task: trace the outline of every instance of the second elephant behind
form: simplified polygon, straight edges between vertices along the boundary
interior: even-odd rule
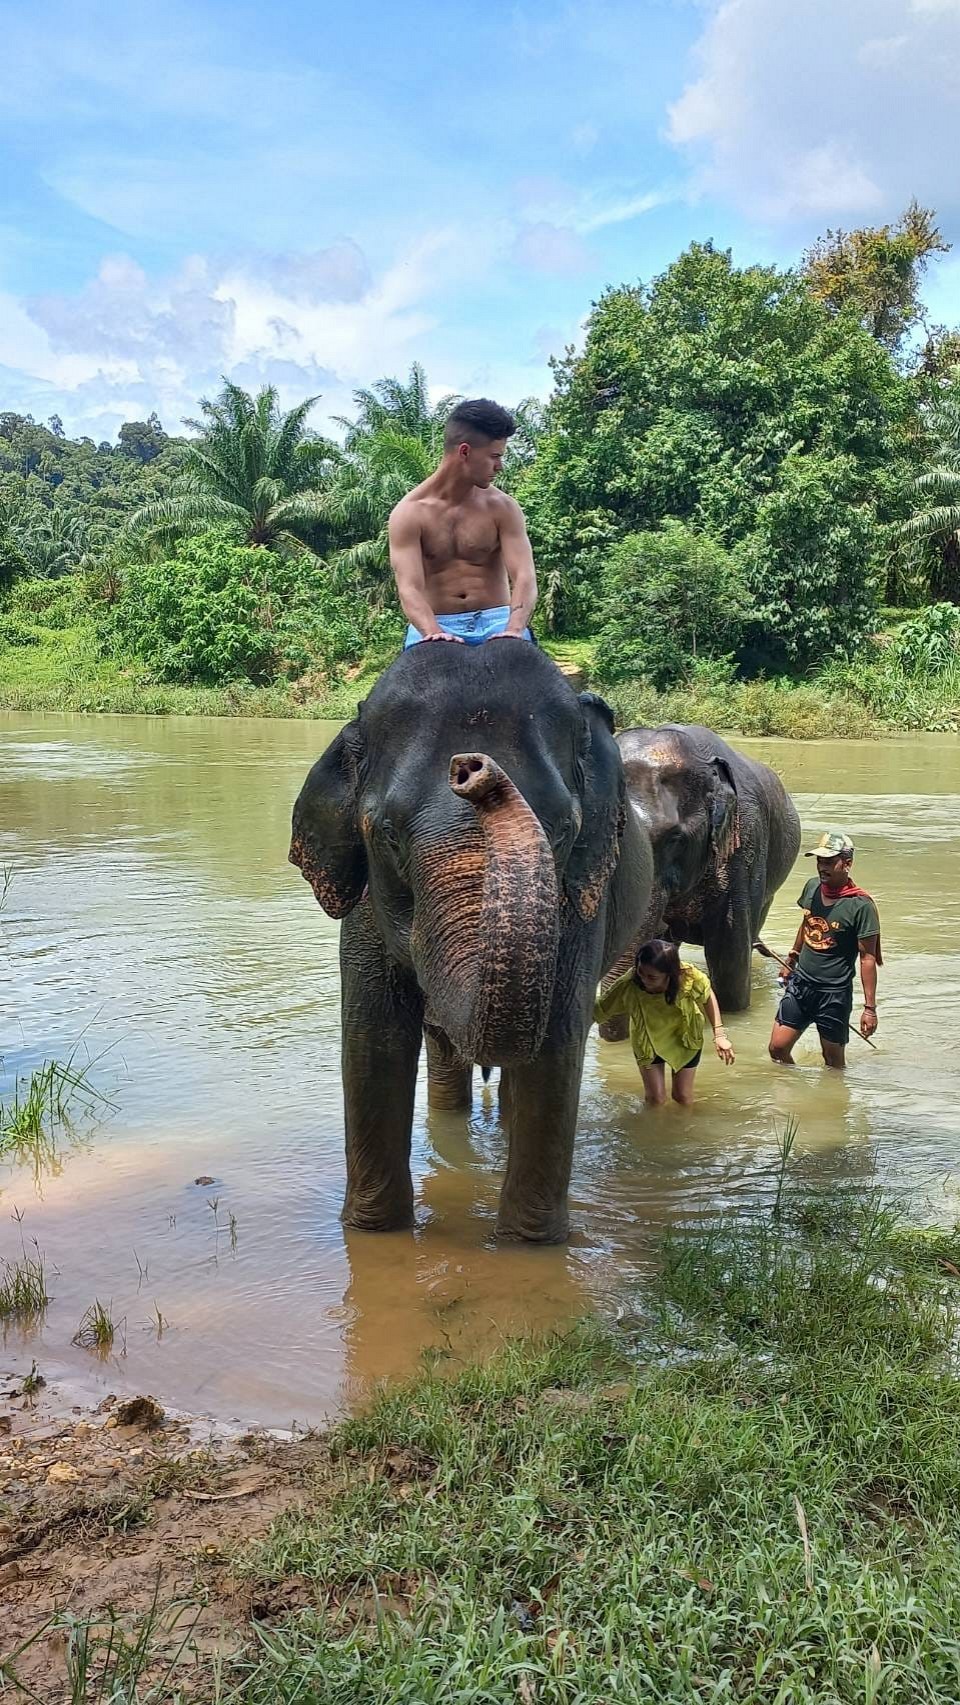
[[[618,734],[630,803],[650,835],[654,855],[655,887],[641,939],[664,934],[678,943],[702,945],[721,1010],[739,1011],[750,1005],[752,944],[761,930],[774,895],[790,873],[799,852],[801,834],[798,814],[778,775],[765,764],[739,753],[706,726],[669,724],[654,728],[634,727]]]

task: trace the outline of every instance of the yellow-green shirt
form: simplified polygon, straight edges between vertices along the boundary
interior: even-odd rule
[[[595,1022],[602,1023],[622,1013],[629,1017],[629,1035],[633,1052],[640,1067],[649,1066],[658,1055],[674,1070],[683,1069],[702,1046],[704,1034],[704,1009],[712,991],[708,977],[695,966],[682,962],[677,1002],[669,1006],[664,995],[648,993],[635,979],[632,969],[619,978],[595,1003]]]

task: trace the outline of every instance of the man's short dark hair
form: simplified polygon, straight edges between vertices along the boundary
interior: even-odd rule
[[[506,439],[512,436],[516,429],[516,421],[510,412],[491,400],[482,398],[460,402],[446,421],[444,435],[444,448],[448,451],[456,448],[458,444],[466,442],[476,447],[484,442]]]

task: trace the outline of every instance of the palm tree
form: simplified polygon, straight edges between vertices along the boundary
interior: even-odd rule
[[[459,398],[451,393],[431,406],[425,372],[420,363],[414,363],[407,380],[381,379],[371,388],[354,391],[357,416],[337,419],[344,430],[344,451],[331,471],[319,510],[340,546],[331,553],[332,566],[341,577],[359,576],[375,594],[389,585],[389,552],[386,526],[391,510],[408,491],[428,476],[442,456],[444,423]]]
[[[25,547],[31,563],[32,573],[36,578],[55,578],[71,572],[79,566],[95,542],[95,533],[78,514],[55,507],[45,513],[42,523],[26,536]]]
[[[322,503],[322,514],[334,537],[343,541],[332,553],[332,565],[340,576],[359,575],[368,586],[385,585],[389,578],[389,552],[387,525],[391,511],[404,495],[433,471],[439,458],[434,447],[412,434],[404,434],[391,428],[382,428],[354,444],[353,452],[337,467]]]
[[[226,379],[216,401],[200,400],[201,420],[183,423],[200,434],[185,450],[182,472],[173,495],[138,509],[127,524],[130,531],[147,541],[165,546],[186,532],[221,524],[236,525],[247,545],[304,549],[304,535],[322,518],[319,486],[341,454],[335,446],[306,430],[306,418],[318,398],[310,397],[285,414],[279,409],[276,388],[266,385],[254,397]]]
[[[17,579],[31,576],[32,566],[25,551],[19,525],[20,516],[16,505],[0,493],[0,590],[6,591]]]
[[[915,491],[919,506],[914,514],[901,528],[901,537],[916,550],[923,567],[928,597],[960,602],[960,366],[950,370],[949,381],[930,405],[927,427],[930,466],[915,480]]]
[[[442,397],[437,404],[431,406],[425,369],[417,361],[412,365],[406,383],[396,378],[379,380],[371,389],[362,388],[354,392],[354,400],[358,413],[353,421],[339,417],[338,423],[346,429],[345,446],[348,452],[354,448],[355,441],[386,428],[405,435],[437,441],[442,440],[442,429],[454,405],[461,400],[455,392]]]

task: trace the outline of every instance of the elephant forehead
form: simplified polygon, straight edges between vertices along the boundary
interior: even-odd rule
[[[664,742],[647,747],[642,753],[638,754],[640,760],[651,767],[672,766],[681,762],[681,756],[677,748],[671,744]]]

